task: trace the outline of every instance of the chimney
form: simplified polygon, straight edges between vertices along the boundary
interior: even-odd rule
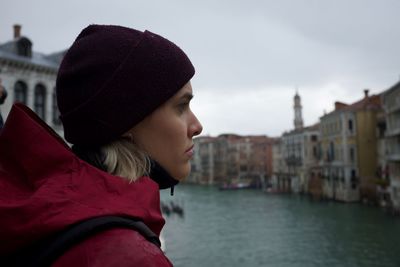
[[[19,24],[15,24],[13,25],[14,31],[14,39],[16,39],[20,37],[21,35],[21,25]]]
[[[369,89],[364,89],[365,98],[368,98]]]

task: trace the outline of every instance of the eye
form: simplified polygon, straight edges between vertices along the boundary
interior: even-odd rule
[[[189,102],[182,102],[184,103],[180,103],[177,107],[178,111],[181,113],[182,113],[189,108]]]

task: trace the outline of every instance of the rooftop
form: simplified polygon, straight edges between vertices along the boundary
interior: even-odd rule
[[[0,44],[0,61],[8,61],[22,64],[48,68],[55,71],[57,70],[62,59],[67,50],[62,51],[46,55],[42,53],[32,51],[32,43],[29,38],[24,36],[20,36],[20,31],[14,33],[14,39],[4,43]]]

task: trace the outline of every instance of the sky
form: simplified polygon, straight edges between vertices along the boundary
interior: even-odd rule
[[[21,33],[32,41],[34,51],[45,53],[57,52],[68,48],[82,29],[90,24],[115,24],[142,30],[146,29],[161,35],[174,42],[186,52],[196,68],[196,76],[191,80],[195,96],[190,106],[203,124],[203,135],[218,135],[224,133],[233,133],[245,135],[266,135],[275,137],[294,128],[293,98],[296,92],[301,96],[305,127],[317,123],[322,115],[333,110],[335,101],[351,103],[364,97],[364,89],[369,89],[370,94],[377,94],[385,91],[400,80],[400,1],[394,0],[206,0],[199,1],[189,0],[116,0],[112,1],[96,0],[71,0],[67,1],[51,0],[0,0],[0,43],[8,41],[13,37],[12,26],[17,23],[22,25]]]

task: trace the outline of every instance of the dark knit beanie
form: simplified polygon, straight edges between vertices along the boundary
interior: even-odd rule
[[[178,46],[164,38],[148,31],[143,32],[119,26],[90,25],[82,31],[66,54],[59,68],[56,85],[58,103],[64,128],[65,139],[70,143],[87,146],[95,146],[107,143],[119,137],[139,122],[174,95],[178,91],[193,77],[195,70],[187,56]]]

